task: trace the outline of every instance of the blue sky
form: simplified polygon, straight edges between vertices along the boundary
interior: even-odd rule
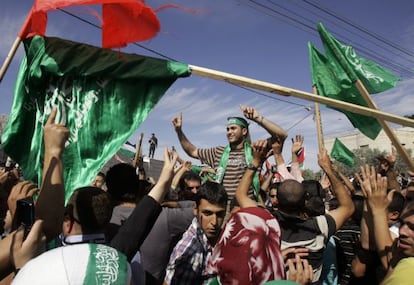
[[[312,93],[307,46],[309,40],[322,50],[322,45],[315,29],[318,22],[322,22],[328,30],[344,43],[353,45],[360,56],[393,64],[392,71],[403,79],[396,88],[373,97],[381,110],[398,115],[414,114],[414,97],[412,93],[414,82],[414,2],[402,0],[391,1],[357,0],[342,1],[258,0],[253,1],[243,0],[195,0],[191,1],[177,0],[146,1],[149,6],[156,8],[168,2],[198,10],[203,13],[193,14],[174,9],[164,10],[158,13],[162,29],[155,38],[139,44],[176,60],[191,64],[249,77]],[[170,89],[131,138],[131,142],[136,142],[140,133],[144,133],[143,152],[148,153],[148,138],[153,131],[159,139],[159,148],[154,157],[161,159],[162,153],[161,148],[174,145],[184,159],[189,159],[182,151],[170,120],[179,113],[183,112],[183,128],[189,139],[198,147],[207,147],[226,144],[225,124],[227,116],[240,115],[239,105],[255,106],[261,114],[288,130],[289,139],[298,134],[305,135],[306,158],[305,167],[318,170],[316,157],[317,149],[315,124],[313,118],[313,102],[261,92],[257,93],[222,82],[193,75],[189,78],[179,79]],[[49,12],[48,36],[55,36],[100,46],[101,40],[99,30],[59,11]],[[0,12],[0,61],[4,60],[31,6],[31,1],[2,0],[2,8]],[[6,114],[10,112],[17,69],[23,55],[24,49],[20,48],[0,86],[0,114]],[[354,131],[353,127],[341,113],[321,106],[322,121],[324,135],[332,137],[341,133]],[[138,46],[130,44],[123,52],[158,56]],[[251,128],[252,139],[265,138],[267,134],[253,122]],[[66,8],[71,12],[95,22],[84,10],[77,8]],[[356,29],[354,25],[376,34],[380,41]],[[285,159],[289,160],[290,141],[285,146]],[[331,14],[326,13],[307,3],[314,3]],[[347,20],[350,26],[338,20],[335,16]],[[307,111],[306,106],[312,106],[312,111]],[[398,50],[390,45],[398,46]],[[389,45],[384,44],[385,39]]]

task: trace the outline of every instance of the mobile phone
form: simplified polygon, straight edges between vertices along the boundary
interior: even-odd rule
[[[27,198],[21,199],[16,201],[15,223],[15,224],[17,228],[21,226],[23,226],[24,230],[24,238],[26,238],[32,227],[35,221],[35,207],[33,199],[30,197],[31,198]]]

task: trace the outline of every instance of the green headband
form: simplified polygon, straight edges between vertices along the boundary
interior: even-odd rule
[[[227,120],[227,126],[230,125],[238,125],[245,128],[248,128],[248,123],[245,119],[238,117],[228,117]]]

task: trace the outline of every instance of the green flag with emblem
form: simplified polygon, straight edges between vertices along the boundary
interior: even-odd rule
[[[52,109],[58,107],[57,123],[65,124],[71,133],[63,156],[66,202],[75,188],[88,185],[102,167],[121,147],[144,120],[166,91],[176,79],[190,74],[189,68],[186,64],[131,54],[122,53],[56,38],[45,38],[37,36],[25,41],[26,56],[22,62],[15,86],[13,106],[2,139],[4,151],[22,166],[25,178],[40,183],[43,158],[43,127]]]

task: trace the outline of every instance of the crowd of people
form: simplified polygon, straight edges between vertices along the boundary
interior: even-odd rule
[[[298,134],[292,138],[290,168],[286,165],[282,152],[288,134],[284,129],[260,114],[255,108],[241,106],[242,117],[228,117],[226,128],[228,145],[209,148],[199,148],[191,143],[183,131],[183,117],[181,113],[171,121],[183,150],[189,156],[200,160],[204,167],[197,167],[179,157],[178,152],[167,149],[163,152],[164,164],[158,181],[148,178],[141,159],[136,167],[126,163],[115,164],[105,173],[99,172],[90,185],[79,185],[65,205],[62,157],[69,132],[66,126],[54,123],[56,109],[51,113],[44,127],[44,150],[43,177],[39,186],[24,180],[24,174],[15,169],[0,168],[0,194],[2,221],[0,247],[0,264],[1,284],[172,284],[342,284],[411,284],[410,273],[414,265],[414,192],[414,180],[402,186],[395,174],[396,153],[392,153],[380,159],[378,165],[365,165],[352,179],[342,174],[323,147],[318,154],[318,162],[323,174],[319,180],[304,179],[297,160],[304,143],[304,137]],[[252,140],[249,131],[249,122],[255,122],[269,133],[269,139]],[[260,171],[266,161],[273,158],[276,168],[268,169],[264,175]]]

